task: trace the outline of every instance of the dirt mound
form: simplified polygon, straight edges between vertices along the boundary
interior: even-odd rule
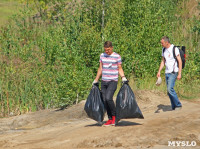
[[[181,111],[171,111],[170,101],[166,94],[156,91],[141,90],[143,91],[135,91],[136,100],[145,118],[146,119],[122,119],[116,127],[103,127],[99,125],[93,120],[87,118],[84,108],[85,101],[71,107],[64,109],[45,110],[13,117],[0,119],[0,148],[4,149],[13,148],[17,149],[28,148],[52,149],[63,148],[71,149],[78,148],[92,149],[93,148],[112,149],[116,148],[121,149],[128,148],[126,149],[139,148],[153,148],[157,149],[164,148],[168,148],[168,141],[184,141],[195,142],[197,146],[191,146],[186,148],[200,148],[200,104],[200,99],[193,102],[189,102],[181,100],[183,107]],[[105,120],[107,120],[106,116]]]
[[[83,101],[78,104],[64,109],[43,110],[31,113],[21,115],[13,117],[1,119],[1,123],[0,124],[1,128],[0,129],[0,133],[4,133],[7,130],[17,130],[30,129],[39,128],[43,126],[56,124],[57,123],[69,121],[74,121],[78,119],[83,119],[87,117],[87,116],[83,109],[85,102],[86,101]]]
[[[31,113],[21,115],[4,119],[0,120],[3,122],[0,125],[1,126],[0,130],[0,134],[7,130],[15,130],[32,129],[37,128],[51,124],[51,125],[57,123],[69,121],[74,121],[87,118],[87,116],[84,110],[85,101],[86,100],[82,101],[78,104],[67,108],[59,109],[43,110]],[[141,91],[135,91],[135,95],[138,103],[143,112],[158,109],[155,111],[159,112],[159,110],[165,110],[163,111],[169,110],[171,109],[170,105],[166,106],[162,105],[158,99],[162,96],[166,99],[166,103],[168,103],[168,97],[166,97],[163,93],[156,91],[152,91],[145,90]]]

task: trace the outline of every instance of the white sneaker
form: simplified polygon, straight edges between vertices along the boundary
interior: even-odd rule
[[[178,111],[182,109],[182,107],[177,107],[176,106],[175,111]]]

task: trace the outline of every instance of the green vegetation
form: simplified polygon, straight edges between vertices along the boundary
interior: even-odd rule
[[[183,19],[185,10],[184,7],[179,8],[186,1],[164,0],[120,0],[106,1],[104,7],[101,0],[93,2],[92,0],[82,1],[70,1],[57,0],[52,1],[40,0],[33,0],[28,2],[21,11],[13,16],[9,23],[1,28],[0,39],[0,77],[0,96],[1,100],[0,107],[2,116],[6,116],[12,113],[16,114],[48,108],[53,108],[71,105],[84,99],[86,99],[91,87],[91,83],[95,77],[99,63],[99,56],[103,51],[102,42],[108,40],[113,41],[115,50],[123,57],[123,66],[125,73],[128,78],[132,78],[134,88],[139,89],[158,89],[155,85],[156,75],[161,59],[161,51],[160,38],[164,35],[168,35],[176,45],[186,45],[188,57],[185,69],[183,71],[183,79],[178,82],[177,89],[179,94],[185,97],[198,94],[200,70],[199,59],[200,49],[199,40],[200,33],[198,16],[189,18],[187,21]],[[162,85],[159,89],[163,91],[166,85]],[[101,15],[104,8],[105,16]],[[184,27],[179,24],[184,22]],[[162,75],[164,80],[164,70]],[[182,33],[183,27],[185,34]],[[181,15],[177,16],[180,12]]]
[[[18,11],[19,11],[19,3],[13,0],[0,0],[0,17],[1,15],[0,20],[0,26],[1,26],[7,23],[10,16],[14,14]]]

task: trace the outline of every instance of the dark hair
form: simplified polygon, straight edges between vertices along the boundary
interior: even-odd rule
[[[112,42],[111,41],[107,41],[104,43],[104,47],[107,48],[112,47]]]
[[[166,42],[170,43],[169,37],[165,36],[164,36],[160,39],[162,39]]]

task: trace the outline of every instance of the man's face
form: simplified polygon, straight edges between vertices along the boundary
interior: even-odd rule
[[[106,48],[104,47],[105,52],[106,54],[111,55],[113,52],[113,47]]]
[[[162,47],[166,48],[168,44],[169,43],[163,40],[165,39],[162,39],[161,42]]]

